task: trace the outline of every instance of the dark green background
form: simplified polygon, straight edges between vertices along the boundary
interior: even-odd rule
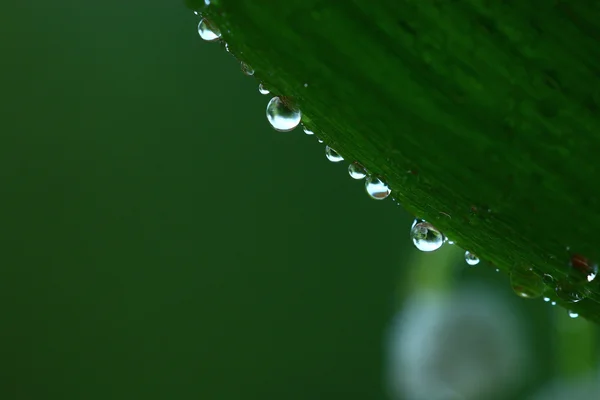
[[[2,263],[0,267],[1,318],[0,339],[0,399],[204,398],[209,399],[370,399],[382,396],[383,332],[393,311],[395,282],[402,260],[408,258],[410,216],[391,203],[369,200],[360,183],[347,178],[346,165],[328,163],[322,145],[299,131],[278,134],[269,128],[264,113],[268,97],[258,95],[256,81],[241,74],[238,62],[215,43],[203,43],[196,33],[197,18],[180,2],[11,2],[0,15],[2,39],[0,149]]]

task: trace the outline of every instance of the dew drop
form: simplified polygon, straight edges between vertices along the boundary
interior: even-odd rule
[[[579,315],[579,314],[573,311],[569,310],[568,313],[569,317],[575,319],[573,318],[577,318]]]
[[[561,280],[556,284],[555,291],[558,297],[566,302],[573,303],[579,302],[587,297],[587,292],[584,287],[580,287],[577,285],[566,280]]]
[[[217,40],[221,37],[221,33],[219,29],[215,26],[210,21],[203,17],[198,24],[198,32],[200,36],[203,40],[211,42]]]
[[[415,223],[411,229],[410,236],[414,244],[419,250],[427,252],[433,251],[438,249],[444,244],[444,235],[430,223],[423,221]]]
[[[513,290],[518,296],[523,298],[532,299],[540,297],[544,291],[545,287],[544,283],[541,277],[534,273],[532,269],[518,266],[510,272],[510,283]]]
[[[359,180],[365,178],[366,176],[366,172],[364,168],[358,163],[356,162],[352,162],[354,163],[349,164],[348,169],[349,174],[351,178]]]
[[[310,130],[305,127],[304,126],[303,130],[306,135],[314,135],[314,132]]]
[[[261,82],[258,87],[258,90],[260,94],[265,95],[269,94],[271,92],[268,89],[267,90]]]
[[[555,306],[557,304],[556,301],[552,301],[551,304],[551,306]]]
[[[454,245],[455,243],[455,242],[451,240],[447,240],[447,243],[450,245]]]
[[[330,146],[326,146],[325,151],[326,156],[329,161],[334,162],[340,162],[344,160],[343,157],[332,148]]]
[[[550,298],[548,297],[543,297],[543,301],[546,302],[550,302]]]
[[[468,251],[466,251],[465,254],[465,260],[468,265],[473,266],[477,265],[480,261],[480,259],[474,254]]]
[[[207,6],[211,4],[211,1],[209,0],[204,0],[205,4],[206,6],[207,4]]]
[[[325,142],[320,138],[317,139],[319,144],[320,142],[321,144]]]
[[[285,132],[293,130],[300,123],[301,117],[301,110],[289,108],[280,97],[273,97],[269,102],[266,109],[266,115],[269,122],[274,129],[278,131]]]
[[[501,269],[497,268],[496,267],[495,272],[500,272],[500,270]]]
[[[371,175],[366,178],[365,183],[365,188],[367,192],[370,197],[376,200],[382,200],[388,197],[391,191],[386,183],[378,177]]]
[[[570,261],[570,265],[578,275],[585,278],[588,282],[592,282],[596,277],[598,273],[598,265],[589,261],[587,258],[579,254],[572,254]]]
[[[247,64],[243,62],[240,63],[240,64],[242,72],[246,75],[250,76],[254,75],[254,71],[255,72],[253,68]]]

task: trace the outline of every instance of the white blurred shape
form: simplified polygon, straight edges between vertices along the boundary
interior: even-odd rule
[[[411,296],[393,322],[388,336],[388,385],[393,398],[416,400],[473,400],[501,398],[511,392],[526,375],[529,353],[524,343],[525,339],[513,310],[493,289],[482,285],[461,286],[455,293],[442,294],[423,290]]]

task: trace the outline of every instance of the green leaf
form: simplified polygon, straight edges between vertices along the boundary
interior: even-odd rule
[[[244,0],[213,0],[208,8],[201,2],[187,2],[219,27],[231,53],[255,69],[255,77],[276,95],[288,96],[302,111],[304,124],[349,161],[358,161],[373,173],[385,178],[393,191],[392,195],[410,212],[431,222],[459,245],[506,272],[531,268],[537,280],[548,273],[546,295],[591,320],[600,321],[598,282],[588,283],[582,273],[569,264],[572,254],[582,254],[591,264],[600,259],[600,188],[600,161],[600,3],[590,0],[575,1],[399,0],[356,1],[313,0],[262,1]],[[576,290],[589,292],[588,298],[569,305],[555,295],[554,286],[561,280],[575,283]]]

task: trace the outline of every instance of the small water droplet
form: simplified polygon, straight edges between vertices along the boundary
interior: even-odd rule
[[[495,272],[500,272],[500,270],[501,269],[497,268],[496,267]]]
[[[293,130],[300,122],[301,118],[301,114],[300,110],[290,108],[280,97],[273,97],[269,102],[266,109],[266,115],[269,122],[274,129],[278,131],[285,132]]]
[[[258,90],[260,94],[265,95],[269,94],[271,92],[268,89],[267,90],[261,82],[258,87]]]
[[[411,229],[410,236],[414,244],[417,249],[427,252],[433,251],[438,249],[444,244],[444,235],[430,223],[423,221],[415,223]]]
[[[330,146],[326,146],[325,149],[325,153],[328,160],[332,162],[340,162],[344,160],[343,157],[332,148]]]
[[[207,6],[211,4],[211,1],[209,0],[204,0],[205,4],[206,6],[207,4]]]
[[[510,273],[510,283],[513,290],[517,295],[523,298],[532,299],[540,297],[544,291],[545,287],[544,283],[541,277],[534,273],[532,269],[524,266],[515,266]]]
[[[447,242],[449,245],[453,245],[456,243],[452,240],[447,240]]]
[[[561,280],[556,284],[555,291],[558,297],[566,302],[575,303],[580,301],[586,298],[588,294],[585,288],[577,285],[566,280]]]
[[[192,12],[196,15],[199,15],[199,12],[195,10]]]
[[[581,279],[585,278],[588,282],[592,282],[596,278],[598,271],[598,265],[589,261],[587,258],[579,254],[573,254],[570,259],[570,265]]]
[[[388,197],[391,192],[387,184],[382,180],[375,176],[371,175],[366,178],[365,183],[365,188],[369,196],[374,199],[378,200],[382,200]]]
[[[474,254],[468,251],[466,251],[465,254],[465,260],[468,265],[473,266],[477,265],[480,261],[480,259]]]
[[[303,130],[306,135],[314,135],[314,132],[305,127],[304,126]]]
[[[202,18],[198,25],[198,32],[200,36],[203,40],[211,42],[217,40],[221,37],[221,33],[219,29],[211,22],[205,18]]]
[[[550,298],[548,297],[543,297],[543,301],[546,302],[550,302]]]
[[[320,142],[321,144],[325,142],[320,138],[317,139],[319,144]]]
[[[360,180],[366,177],[366,172],[363,166],[356,162],[349,164],[348,169],[349,175],[354,179]]]
[[[243,62],[240,63],[240,64],[242,72],[246,75],[250,76],[254,75],[254,71],[255,72],[253,68],[247,64]]]
[[[552,301],[551,304],[553,306],[555,306],[557,304],[556,301]]]
[[[573,311],[569,310],[568,313],[569,317],[572,318],[576,318],[580,315],[579,314]]]
[[[308,87],[308,83],[304,83],[304,86],[305,88]]]

